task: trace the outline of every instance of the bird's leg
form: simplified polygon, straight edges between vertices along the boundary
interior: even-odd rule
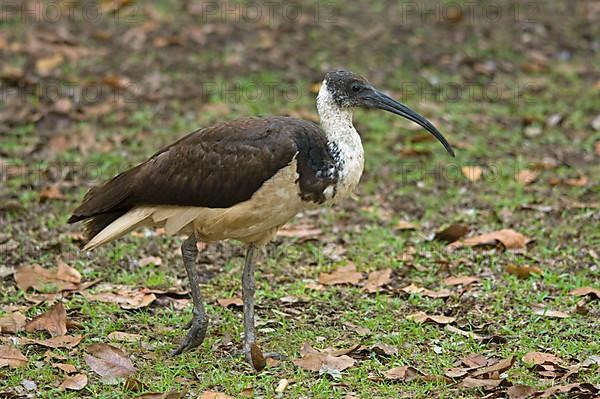
[[[256,336],[255,332],[254,313],[254,300],[255,288],[254,265],[254,252],[257,247],[253,244],[249,244],[247,251],[244,268],[242,275],[242,290],[243,302],[244,324],[244,342],[242,351],[247,362],[254,367],[265,367],[259,365],[260,360],[252,358],[252,346],[255,342]],[[278,353],[270,352],[265,352],[257,354],[264,359],[271,358],[280,360],[287,359],[287,356]],[[259,361],[256,364],[254,360]]]
[[[254,271],[254,263],[253,258],[255,247],[254,243],[248,246],[242,278],[243,314],[244,312],[244,341],[243,350],[247,362],[252,365],[251,350],[251,346],[255,341],[254,307],[255,282]]]
[[[204,340],[209,320],[205,312],[202,295],[199,284],[199,277],[195,266],[198,250],[196,245],[197,241],[193,233],[182,244],[181,249],[184,265],[188,276],[193,303],[193,315],[190,323],[188,332],[179,347],[172,352],[172,356],[180,354],[186,350],[199,346]]]

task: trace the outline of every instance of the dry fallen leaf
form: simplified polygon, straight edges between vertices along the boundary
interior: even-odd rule
[[[468,371],[480,368],[488,365],[489,361],[484,355],[480,354],[470,354],[459,361],[457,365],[462,365],[466,367]]]
[[[533,352],[529,352],[521,359],[526,363],[537,365],[540,365],[546,363],[555,364],[559,364],[563,363],[562,359],[552,354],[545,353],[541,352]]]
[[[564,185],[574,187],[586,187],[589,182],[589,177],[582,175],[576,178],[570,178],[564,179],[556,177],[552,177],[548,179],[548,183],[553,186]]]
[[[469,181],[473,182],[477,181],[481,178],[483,171],[481,167],[477,166],[465,166],[461,168],[461,170],[463,174]]]
[[[446,298],[452,296],[452,292],[446,289],[442,289],[437,291],[432,290],[422,287],[420,287],[414,284],[411,284],[401,289],[405,292],[411,294],[418,294],[432,298]]]
[[[429,315],[422,311],[406,316],[406,319],[414,321],[420,324],[429,323],[433,323],[443,325],[449,324],[457,320],[453,317],[449,317],[441,315]]]
[[[523,265],[507,264],[505,267],[506,272],[521,278],[527,278],[533,275],[540,275],[544,273],[541,268],[537,266],[529,265]]]
[[[57,368],[61,370],[67,374],[71,374],[76,372],[77,370],[75,366],[70,364],[64,363],[51,363],[51,366]]]
[[[92,344],[86,350],[93,355],[86,355],[84,359],[90,368],[106,380],[113,381],[120,377],[126,377],[133,374],[136,370],[128,356],[125,352],[120,349],[110,345],[101,343],[99,344]]]
[[[445,289],[441,289],[436,291],[427,289],[424,289],[421,294],[430,298],[447,298],[453,295],[453,293],[449,290]]]
[[[380,291],[383,286],[389,284],[391,281],[392,268],[386,268],[386,269],[374,271],[369,273],[367,280],[364,284],[363,289],[364,290],[369,293],[374,293]]]
[[[526,169],[519,172],[516,177],[517,181],[522,184],[525,185],[531,184],[537,180],[539,173],[538,171],[534,170],[528,170]]]
[[[27,332],[42,331],[48,331],[52,337],[61,336],[67,334],[67,314],[62,302],[58,302],[46,312],[34,318],[26,324],[25,328]]]
[[[465,377],[459,385],[460,386],[466,388],[486,388],[490,389],[498,387],[504,380],[498,379],[481,379],[469,377]]]
[[[258,372],[264,369],[267,365],[266,360],[260,348],[257,344],[253,343],[251,345],[251,356],[252,364],[255,370]]]
[[[86,291],[82,291],[81,293],[88,301],[96,301],[119,304],[121,308],[129,310],[142,308],[148,306],[156,300],[156,295],[152,293],[147,292],[143,289],[134,289],[127,287],[121,287],[115,292],[111,291],[92,294]]]
[[[526,399],[531,397],[536,391],[534,388],[526,385],[515,385],[507,388],[508,399]]]
[[[96,102],[90,105],[83,107],[83,111],[84,115],[90,119],[103,116],[113,112],[121,105],[118,101],[106,101],[104,102]]]
[[[321,352],[311,347],[307,343],[303,347],[301,352],[302,358],[293,361],[294,365],[310,371],[315,371],[317,372],[323,369],[342,371],[355,365],[356,361],[350,357],[346,355],[337,356],[331,353],[325,351]]]
[[[319,283],[326,285],[334,285],[347,284],[356,285],[362,278],[362,273],[356,271],[356,267],[353,263],[349,263],[349,264],[343,267],[338,268],[334,272],[330,273],[319,273]]]
[[[465,236],[469,232],[468,226],[460,224],[453,224],[436,233],[433,240],[441,241],[445,242],[449,244],[458,240]]]
[[[38,265],[31,265],[21,266],[16,269],[14,276],[18,288],[25,290],[33,288],[39,291],[52,293],[67,290],[73,290],[78,288],[78,285],[81,281],[81,276],[77,270],[72,268],[59,259],[57,268],[45,269]]]
[[[422,287],[420,287],[416,285],[413,283],[405,287],[401,290],[409,294],[413,294],[422,292],[425,289]]]
[[[581,177],[567,179],[563,182],[567,185],[575,187],[584,187],[588,184],[589,180],[587,176],[579,176]]]
[[[371,330],[368,328],[363,326],[359,326],[348,322],[346,322],[342,324],[350,330],[355,332],[359,335],[363,336],[371,334]]]
[[[448,331],[467,337],[471,338],[477,341],[482,341],[485,337],[479,335],[473,332],[469,331],[465,331],[450,325],[446,325],[445,329]]]
[[[555,397],[561,393],[582,393],[587,395],[583,395],[571,396],[574,397],[579,397],[584,398],[592,397],[600,391],[595,386],[589,383],[573,383],[571,384],[554,386],[547,389],[542,393],[540,397],[544,398],[551,397]]]
[[[315,282],[309,282],[304,285],[304,288],[307,289],[318,291],[322,291],[326,288],[323,285]]]
[[[453,379],[461,378],[467,375],[468,374],[468,370],[461,368],[451,367],[453,368],[449,368],[444,371],[444,376]]]
[[[242,298],[236,296],[236,297],[227,298],[219,299],[217,301],[219,305],[225,308],[234,307],[241,307],[243,306],[243,302]]]
[[[42,340],[25,338],[26,337],[19,338],[21,345],[40,345],[45,347],[54,348],[68,348],[70,349],[76,347],[80,343],[83,338],[82,336],[75,336],[64,335]]]
[[[9,314],[3,317],[0,317],[0,333],[17,333],[23,330],[25,326],[26,322],[26,317],[21,313],[17,311]]]
[[[35,64],[35,68],[37,73],[42,76],[47,76],[57,67],[65,60],[62,54],[58,52],[50,56],[38,59]]]
[[[469,285],[479,281],[481,279],[480,278],[473,276],[459,276],[457,277],[449,277],[444,280],[444,284],[451,286],[462,285]]]
[[[399,349],[395,346],[383,343],[377,343],[368,348],[370,349],[369,350],[379,355],[385,356],[389,356],[396,355],[399,353]]]
[[[560,311],[551,310],[542,305],[533,305],[531,310],[535,313],[534,314],[546,317],[553,318],[568,318],[569,316],[567,313]]]
[[[286,379],[281,379],[278,384],[275,390],[275,392],[279,393],[283,393],[289,384],[289,381]]]
[[[201,399],[234,399],[234,398],[221,392],[207,391],[206,391],[202,393],[202,395],[198,398]]]
[[[73,104],[70,99],[66,98],[61,98],[54,102],[54,103],[52,107],[52,110],[60,114],[67,115],[71,112],[73,108]]]
[[[88,382],[88,377],[84,374],[74,374],[76,375],[66,377],[59,386],[59,389],[63,390],[67,389],[70,390],[74,390],[78,391],[84,389]]]
[[[148,389],[147,385],[135,378],[131,376],[130,376],[125,380],[124,387],[128,390],[129,390],[133,392],[139,392]]]
[[[100,82],[109,86],[120,89],[127,89],[135,84],[130,79],[124,76],[120,76],[115,74],[109,74],[100,80]]]
[[[575,296],[588,296],[595,297],[595,299],[600,299],[600,289],[595,288],[591,287],[579,287],[581,288],[577,288],[570,291],[569,294]]]
[[[356,361],[350,357],[346,355],[339,356],[339,357],[331,355],[327,353],[310,353],[300,359],[297,359],[293,361],[295,365],[311,371],[319,371],[324,368],[333,370],[342,371],[354,365]]]
[[[329,347],[322,351],[331,354],[331,355],[336,356],[348,355],[355,352],[363,346],[359,344],[356,344],[352,346],[347,348],[335,349]],[[314,349],[307,344],[305,344],[301,353],[303,354],[306,353],[318,351]]]
[[[421,375],[419,371],[412,367],[408,366],[398,366],[400,367],[395,367],[391,369],[384,372],[384,377],[389,380],[404,381],[410,381],[417,378]]]
[[[23,355],[20,350],[12,346],[4,345],[0,345],[0,368],[8,366],[12,368],[16,368],[25,366],[28,362],[28,358]]]
[[[515,356],[510,356],[495,363],[485,367],[479,368],[471,373],[471,377],[478,377],[482,376],[485,378],[491,378],[500,374],[511,368],[515,362]]]
[[[148,256],[143,258],[139,261],[139,264],[142,268],[151,264],[156,266],[160,266],[162,264],[162,260],[160,257],[152,256]]]
[[[179,392],[174,389],[170,390],[172,391],[162,393],[156,392],[148,392],[139,396],[138,396],[133,399],[181,399],[183,395],[183,394]]]
[[[529,238],[511,229],[505,229],[469,238],[452,243],[446,247],[449,250],[453,250],[466,247],[487,246],[497,246],[499,243],[503,245],[505,249],[525,249],[527,244],[531,241]]]
[[[39,192],[39,201],[44,202],[48,200],[64,200],[65,198],[64,194],[62,193],[59,184],[53,184],[47,186]]]

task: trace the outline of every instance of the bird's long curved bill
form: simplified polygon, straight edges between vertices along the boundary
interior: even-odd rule
[[[380,109],[396,114],[416,123],[424,128],[432,134],[445,148],[451,156],[455,156],[454,150],[439,130],[434,125],[421,115],[399,102],[379,91],[376,91],[375,106]]]

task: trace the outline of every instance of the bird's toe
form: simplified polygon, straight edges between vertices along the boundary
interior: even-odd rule
[[[207,318],[201,319],[193,318],[189,324],[189,329],[186,335],[183,340],[180,344],[175,350],[171,352],[171,356],[176,356],[186,351],[194,348],[202,344],[205,338],[208,325],[208,322]]]

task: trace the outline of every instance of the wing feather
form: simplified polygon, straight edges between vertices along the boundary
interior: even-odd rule
[[[289,163],[298,154],[299,183],[304,199],[320,202],[323,191],[335,176],[324,175],[318,170],[331,170],[333,162],[327,148],[327,140],[322,130],[314,123],[290,117],[256,117],[220,123],[194,132],[159,151],[143,163],[90,190],[68,220],[69,224],[85,219],[88,238],[92,238],[117,219],[136,207],[167,206],[187,206],[213,208],[227,208],[251,198],[261,185]],[[169,230],[178,228],[190,215],[182,214],[167,226]]]

